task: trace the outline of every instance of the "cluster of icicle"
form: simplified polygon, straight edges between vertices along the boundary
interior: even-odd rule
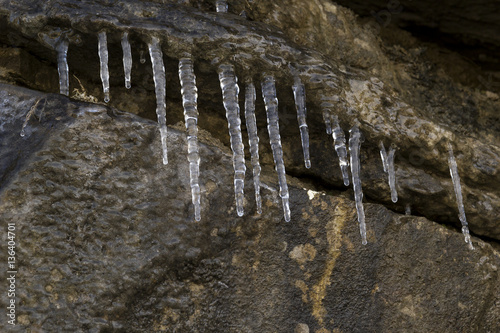
[[[332,135],[334,147],[338,157],[344,185],[349,186],[349,164],[351,171],[352,182],[362,243],[367,244],[365,215],[362,201],[363,197],[361,181],[360,148],[363,138],[358,121],[349,131],[349,161],[346,145],[346,137],[339,123],[338,117],[332,112],[335,104],[327,100],[321,104],[327,134]],[[233,157],[235,202],[238,216],[244,216],[244,184],[246,169],[238,98],[240,89],[234,66],[229,64],[221,64],[218,69],[219,79],[228,126]],[[200,174],[200,161],[198,141],[198,120],[196,79],[191,58],[186,57],[179,60],[179,75],[187,136],[190,185],[196,221],[201,221],[201,194],[199,178]],[[274,77],[266,74],[261,83],[262,93],[267,119],[267,125],[279,186],[279,194],[281,198],[285,222],[291,219],[288,188],[279,127],[278,102]],[[156,110],[160,133],[163,158],[163,163],[168,165],[167,150],[166,102],[166,78],[160,39],[154,35],[148,44],[152,66],[157,104]],[[245,108],[244,112],[249,141],[255,193],[256,209],[259,215],[262,211],[262,201],[260,193],[260,183],[259,142],[255,111],[256,92],[254,84],[249,79],[245,88]],[[301,137],[305,167],[310,168],[309,134],[306,120],[307,112],[305,87],[298,75],[294,75],[293,91],[297,114],[297,119]],[[459,175],[452,148],[450,143],[448,160],[465,241],[473,248],[465,215]],[[396,147],[392,144],[387,152],[383,142],[379,142],[383,171],[388,174],[388,181],[391,193],[391,199],[394,203],[398,201],[394,162]],[[104,101],[108,102],[110,98],[107,39],[105,30],[98,33],[98,48],[100,63],[100,73],[104,94]],[[63,38],[57,45],[60,94],[69,95],[69,79],[67,57],[69,42]],[[131,88],[132,55],[127,31],[122,36],[123,61],[126,89]],[[227,1],[216,1],[217,12],[227,12]],[[139,62],[145,63],[143,51]],[[410,208],[408,204],[405,211],[410,214]]]

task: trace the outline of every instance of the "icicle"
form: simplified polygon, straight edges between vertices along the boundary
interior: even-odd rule
[[[357,125],[354,125],[349,132],[350,134],[349,143],[350,159],[352,178],[354,193],[359,224],[360,228],[360,232],[362,240],[362,244],[365,245],[367,244],[366,235],[366,230],[365,217],[364,210],[362,202],[363,196],[361,183],[360,176],[360,157],[361,133]]]
[[[104,101],[107,103],[110,99],[109,86],[109,81],[108,60],[107,37],[105,31],[101,31],[98,35],[98,50],[100,61],[100,74],[103,86],[104,97]]]
[[[338,117],[336,115],[332,115],[330,119],[333,126],[332,132],[332,136],[334,140],[334,146],[337,154],[339,158],[339,163],[341,170],[343,178],[344,185],[347,186],[349,185],[349,176],[348,167],[349,165],[347,157],[346,141],[344,132],[340,126],[338,121]]]
[[[391,199],[394,204],[398,201],[398,196],[396,188],[395,168],[394,161],[395,153],[396,149],[392,144],[389,149],[388,155],[387,158],[387,164],[389,184],[391,191]]]
[[[234,183],[237,212],[238,216],[243,216],[244,194],[244,182],[246,167],[244,157],[244,147],[242,139],[241,127],[240,110],[238,102],[239,87],[237,83],[237,78],[234,71],[234,66],[225,64],[221,64],[219,67],[219,79],[223,98],[223,102],[226,112],[226,116],[228,123],[229,132],[230,136],[231,148],[233,152],[233,165],[235,172]]]
[[[296,106],[297,114],[297,118],[299,125],[303,151],[305,165],[306,169],[311,167],[310,155],[309,150],[309,138],[308,127],[306,121],[306,117],[307,113],[306,104],[305,88],[301,81],[299,77],[296,77],[293,87],[294,98]]]
[[[60,94],[68,96],[69,94],[69,71],[67,59],[67,55],[69,43],[67,39],[62,39],[56,47],[58,64],[59,81],[60,89]]]
[[[216,3],[216,12],[221,12],[226,13],[228,10],[228,6],[227,1],[223,0],[217,0]]]
[[[262,213],[262,207],[260,191],[260,175],[261,169],[259,161],[259,139],[257,129],[255,113],[255,103],[256,95],[254,83],[250,83],[246,86],[245,95],[245,113],[246,125],[248,134],[251,157],[251,161],[253,169],[253,176],[257,211],[258,215]]]
[[[167,137],[166,114],[166,83],[164,63],[159,39],[156,37],[152,37],[151,42],[148,44],[151,60],[154,80],[157,105],[156,112],[158,120],[160,131],[163,159],[163,164],[168,164],[167,151]]]
[[[146,57],[145,59],[144,51],[142,50],[140,50],[140,63],[143,64],[146,62]]]
[[[323,107],[322,114],[323,114],[323,118],[326,128],[326,133],[329,135],[333,134],[332,133],[331,120],[331,116],[329,111],[328,108]]]
[[[469,244],[469,247],[472,251],[474,248],[470,236],[464,208],[461,186],[460,179],[457,168],[457,164],[453,152],[452,144],[448,141],[448,149],[449,153],[448,162],[451,176],[454,187],[454,190],[458,207],[459,213],[459,219],[462,225],[462,232],[465,238],[465,242]]]
[[[386,150],[384,145],[382,141],[380,141],[379,144],[381,160],[382,160],[383,168],[384,172],[387,173],[388,171],[388,158]]]
[[[278,100],[276,94],[276,90],[274,77],[270,76],[266,76],[262,83],[262,94],[264,101],[266,110],[269,136],[276,170],[278,174],[278,178],[280,190],[280,196],[282,200],[285,221],[289,223],[290,219],[289,194],[286,178],[286,173],[283,158],[283,153],[279,129],[278,106]]]
[[[411,207],[409,203],[407,205],[406,203],[405,210],[405,215],[411,215]]]
[[[194,72],[192,60],[189,58],[182,58],[179,62],[179,77],[181,85],[181,90],[184,113],[185,124],[187,132],[188,156],[190,175],[190,184],[195,214],[195,221],[201,221],[201,206],[200,202],[201,198],[199,180],[199,167],[200,161],[197,134],[198,136],[197,120],[198,122],[197,96],[196,78]]]
[[[121,45],[122,45],[123,55],[123,62],[125,78],[125,87],[128,89],[132,88],[131,87],[131,75],[132,61],[131,46],[128,39],[128,32],[124,32],[122,36]]]

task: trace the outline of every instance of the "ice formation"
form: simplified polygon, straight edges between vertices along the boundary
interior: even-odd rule
[[[459,212],[459,219],[462,225],[462,232],[465,238],[465,242],[469,244],[469,247],[472,251],[474,248],[470,236],[464,208],[461,186],[460,179],[457,168],[457,164],[453,152],[452,144],[448,141],[448,150],[449,154],[448,161],[450,171]]]
[[[128,89],[132,88],[131,87],[131,75],[132,61],[131,46],[128,39],[128,32],[124,32],[122,36],[121,45],[122,45],[123,55],[123,61],[125,80],[125,87]]]
[[[216,3],[216,12],[221,12],[226,13],[228,10],[228,5],[226,0],[217,0]]]
[[[391,193],[391,199],[395,204],[398,200],[398,196],[396,188],[395,168],[394,161],[395,154],[396,148],[394,145],[391,145],[388,154],[382,141],[381,140],[379,144],[381,158],[384,172],[388,174],[388,182],[390,187]]]
[[[295,82],[293,86],[293,91],[294,97],[297,113],[297,118],[300,132],[303,151],[305,167],[310,169],[311,165],[309,147],[309,138],[308,127],[306,121],[307,112],[306,105],[306,101],[305,88],[301,81],[299,77],[295,77]]]
[[[237,78],[234,70],[234,66],[226,64],[221,64],[219,67],[219,78],[223,99],[223,104],[226,111],[226,116],[228,123],[231,147],[233,154],[233,165],[235,173],[234,180],[235,197],[238,216],[243,216],[244,212],[243,208],[244,204],[244,181],[246,169],[244,155],[244,147],[242,139],[241,127],[240,110],[238,102],[239,87],[237,83]]]
[[[388,171],[388,159],[387,152],[384,145],[382,141],[379,142],[380,154],[381,158],[384,172],[387,173]]]
[[[333,115],[331,118],[331,123],[333,127],[331,131],[334,142],[334,147],[339,159],[339,163],[341,170],[343,178],[344,185],[347,186],[349,185],[349,176],[348,167],[349,165],[347,156],[346,141],[344,132],[340,126],[338,120],[337,116]]]
[[[200,160],[198,142],[198,131],[197,124],[198,118],[196,78],[194,72],[192,59],[188,58],[182,58],[179,62],[179,77],[181,85],[182,103],[183,103],[185,124],[187,132],[188,158],[190,174],[190,184],[195,215],[195,221],[201,221],[201,198],[199,180],[199,170]]]
[[[156,37],[152,37],[151,41],[148,45],[152,64],[153,75],[155,86],[155,91],[157,104],[156,111],[159,125],[163,157],[163,164],[168,164],[167,151],[167,137],[166,114],[166,83],[165,70],[162,52],[159,39]]]
[[[254,83],[247,83],[245,91],[245,117],[247,130],[248,134],[251,157],[251,162],[253,169],[253,176],[255,192],[256,206],[258,215],[262,213],[262,202],[260,192],[260,175],[261,169],[259,161],[259,140],[256,122],[255,111],[255,107],[256,93]]]
[[[110,90],[109,81],[108,59],[107,36],[105,31],[101,31],[98,35],[98,50],[100,61],[100,74],[102,82],[104,95],[104,101],[107,103],[110,99],[110,95],[109,88]]]
[[[349,142],[350,159],[352,179],[357,213],[361,236],[363,245],[367,244],[366,235],[366,230],[365,217],[364,210],[362,202],[363,196],[361,183],[360,176],[360,153],[361,137],[361,133],[357,125],[354,125],[349,132],[350,135]]]
[[[329,111],[327,108],[323,107],[322,112],[323,118],[326,128],[326,133],[329,135],[333,134],[332,133],[331,120],[331,116]]]
[[[285,221],[289,223],[290,219],[289,194],[287,184],[285,167],[283,159],[283,153],[279,129],[278,106],[278,100],[276,94],[276,90],[274,77],[266,75],[262,83],[262,94],[265,104],[270,142],[278,178],[280,190],[280,196],[282,200]]]
[[[60,94],[68,96],[69,94],[69,71],[67,59],[67,55],[69,43],[67,39],[62,39],[56,46],[58,66],[59,81],[60,89]]]
[[[145,59],[144,51],[142,50],[140,50],[140,63],[143,64],[146,62],[146,57]]]

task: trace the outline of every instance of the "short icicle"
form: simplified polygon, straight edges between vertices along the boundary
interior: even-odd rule
[[[305,88],[301,81],[299,77],[295,77],[295,82],[293,86],[293,91],[294,97],[297,113],[297,118],[300,132],[303,151],[305,167],[310,169],[311,165],[309,147],[309,136],[308,127],[306,121],[307,112],[306,105],[306,101]]]
[[[384,145],[382,141],[379,142],[380,154],[381,158],[384,172],[387,173],[388,171],[388,159],[387,152]]]
[[[102,82],[104,95],[104,101],[107,103],[110,99],[110,94],[109,89],[110,91],[109,80],[108,59],[107,36],[105,31],[101,31],[98,35],[98,50],[100,61],[100,74]]]
[[[215,2],[216,8],[216,12],[220,12],[225,13],[228,11],[228,5],[226,0],[216,0],[216,4]]]
[[[56,46],[58,66],[60,93],[67,96],[69,95],[69,70],[68,66],[67,57],[69,43],[67,39],[62,39]]]
[[[291,217],[289,203],[289,195],[286,177],[286,173],[283,158],[283,153],[279,129],[278,106],[278,101],[276,93],[275,81],[273,76],[265,76],[265,77],[262,83],[262,94],[265,104],[270,142],[278,178],[280,190],[280,196],[282,200],[285,221],[289,222]]]
[[[182,103],[183,103],[185,124],[187,132],[188,158],[190,174],[190,184],[195,215],[195,221],[201,221],[201,198],[199,180],[199,169],[200,161],[198,141],[198,130],[197,125],[198,117],[196,77],[194,73],[192,58],[182,58],[179,62],[179,77],[181,85]]]
[[[164,165],[168,164],[167,151],[167,137],[166,114],[166,83],[165,70],[162,52],[159,39],[156,37],[152,37],[151,41],[148,45],[152,64],[153,75],[155,86],[155,90],[157,105],[156,112],[159,125],[163,157],[163,163]]]
[[[337,115],[331,115],[331,123],[333,126],[332,131],[332,135],[334,142],[334,147],[339,159],[339,163],[341,170],[343,178],[344,185],[347,186],[349,185],[349,173],[348,169],[349,165],[346,146],[346,141],[344,132],[340,126]]]
[[[238,216],[243,216],[244,212],[244,182],[246,169],[244,155],[244,147],[242,139],[241,127],[240,110],[238,102],[239,87],[237,83],[237,78],[235,74],[234,66],[226,64],[221,64],[219,67],[219,78],[223,99],[223,104],[226,111],[226,116],[228,123],[231,147],[233,154],[233,167],[235,172],[234,181],[234,186],[237,212]]]
[[[457,168],[457,164],[453,152],[452,144],[448,141],[448,149],[449,153],[448,162],[451,176],[454,187],[454,190],[458,207],[459,213],[459,219],[462,225],[462,232],[465,238],[465,242],[469,245],[470,250],[475,250],[471,240],[465,213],[462,194],[460,179]]]
[[[332,134],[331,119],[331,115],[329,109],[325,107],[323,107],[322,110],[323,119],[325,124],[327,134],[330,135]]]
[[[357,212],[360,231],[363,246],[367,244],[366,234],[366,230],[365,217],[364,210],[362,202],[363,196],[361,183],[360,176],[360,153],[361,137],[361,133],[357,125],[354,125],[349,132],[350,135],[349,142],[350,160],[353,186]]]
[[[256,122],[255,109],[256,92],[254,84],[250,82],[246,85],[245,94],[245,117],[247,130],[248,134],[251,157],[251,162],[253,169],[253,176],[255,192],[256,206],[258,215],[262,213],[262,202],[260,192],[260,179],[261,167],[259,161],[259,140]]]
[[[123,55],[123,61],[125,80],[125,87],[128,89],[132,88],[131,87],[131,75],[132,61],[131,46],[128,39],[128,32],[124,32],[122,36],[121,45],[122,45]]]

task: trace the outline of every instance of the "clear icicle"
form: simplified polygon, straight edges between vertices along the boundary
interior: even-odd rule
[[[106,103],[110,101],[109,84],[109,80],[108,59],[107,36],[105,31],[101,31],[98,35],[98,50],[100,61],[100,74],[102,82],[104,95],[104,100]]]
[[[470,236],[464,208],[461,186],[460,179],[457,168],[457,164],[453,152],[452,144],[448,141],[448,149],[449,153],[448,162],[451,176],[454,187],[454,190],[458,207],[459,213],[459,219],[462,225],[462,232],[465,238],[465,242],[469,244],[469,247],[472,251],[474,248]]]
[[[226,112],[226,116],[228,123],[229,132],[230,136],[231,148],[233,152],[233,165],[235,173],[234,180],[235,195],[237,211],[238,216],[243,216],[244,212],[243,208],[244,204],[244,181],[246,169],[244,155],[244,147],[242,139],[241,127],[240,110],[238,102],[239,87],[237,83],[237,78],[234,70],[234,66],[225,64],[221,64],[219,67],[219,79],[222,92],[223,102]]]
[[[125,87],[128,89],[132,88],[131,87],[131,75],[132,61],[131,46],[128,39],[128,32],[124,32],[122,36],[121,45],[122,45],[123,55],[123,61],[125,80]]]
[[[296,77],[293,87],[294,98],[296,106],[297,114],[297,118],[299,126],[304,157],[305,167],[310,169],[311,165],[309,149],[309,138],[308,127],[306,121],[307,112],[306,105],[306,101],[305,88],[301,81],[299,77]]]
[[[248,83],[245,92],[245,113],[246,125],[248,134],[251,157],[251,161],[253,169],[253,176],[257,211],[258,215],[262,213],[262,205],[260,191],[260,175],[261,169],[259,161],[259,140],[256,122],[255,111],[255,105],[256,95],[254,83]]]
[[[227,1],[223,0],[217,0],[216,3],[216,12],[221,12],[226,13],[228,10],[228,6]]]
[[[56,46],[58,66],[60,93],[67,96],[69,95],[69,71],[67,59],[67,55],[69,44],[68,40],[62,39]]]
[[[344,185],[347,186],[349,185],[349,175],[348,168],[349,164],[347,155],[346,142],[344,131],[342,129],[339,124],[337,116],[333,115],[331,118],[331,123],[333,126],[332,132],[332,136],[334,140],[334,146],[337,154],[339,158],[339,163],[341,170],[343,178]]]
[[[278,178],[280,190],[280,196],[282,200],[285,221],[289,223],[290,219],[289,194],[286,178],[286,173],[283,158],[283,153],[279,129],[278,106],[278,101],[277,97],[274,77],[270,76],[266,76],[262,83],[262,94],[265,104],[270,142]]]
[[[365,217],[364,210],[362,202],[363,196],[361,183],[360,176],[360,153],[361,137],[361,133],[357,125],[354,125],[349,132],[350,135],[349,142],[350,160],[353,186],[357,212],[360,231],[363,246],[367,244],[366,235],[366,230]]]
[[[198,118],[196,78],[194,72],[192,59],[188,58],[182,58],[179,62],[179,77],[181,85],[182,103],[183,103],[185,124],[187,132],[188,158],[190,174],[190,184],[195,215],[195,221],[201,221],[201,198],[199,180],[199,170],[200,160],[198,142],[198,131],[197,124]]]
[[[331,115],[328,109],[328,108],[323,107],[322,114],[323,114],[323,118],[326,128],[326,133],[329,135],[333,134],[332,133],[331,119]]]
[[[155,89],[157,105],[156,112],[158,120],[160,132],[163,157],[163,164],[168,164],[167,151],[167,137],[166,114],[166,83],[165,70],[162,52],[159,39],[156,37],[152,37],[151,41],[148,45],[151,59]]]
[[[388,159],[387,152],[384,145],[382,141],[380,141],[379,144],[381,160],[382,160],[383,168],[384,172],[387,173],[388,171]]]
[[[398,196],[396,188],[395,166],[394,164],[395,150],[396,152],[395,146],[391,145],[388,152],[387,161],[388,176],[390,189],[391,191],[391,198],[392,202],[396,203],[398,200]]]

